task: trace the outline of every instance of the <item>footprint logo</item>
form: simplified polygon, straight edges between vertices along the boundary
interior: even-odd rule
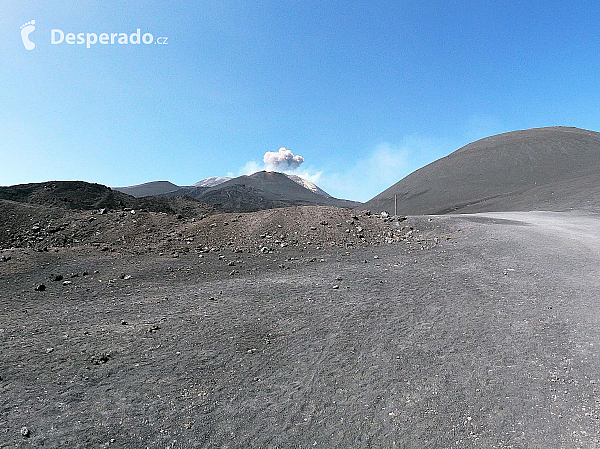
[[[35,29],[35,20],[31,21],[26,23],[21,26],[21,34],[22,40],[26,50],[33,50],[36,44],[29,40],[29,36]]]

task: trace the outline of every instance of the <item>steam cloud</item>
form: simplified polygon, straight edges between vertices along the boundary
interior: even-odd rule
[[[295,170],[304,162],[304,158],[299,155],[294,155],[291,150],[282,147],[276,152],[267,152],[264,154],[263,161],[265,165],[265,169],[268,171],[277,171],[281,172]]]

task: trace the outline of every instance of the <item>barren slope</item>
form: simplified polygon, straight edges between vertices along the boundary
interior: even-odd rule
[[[172,192],[180,189],[181,187],[174,184],[168,181],[154,181],[137,185],[124,187],[115,187],[112,189],[135,197],[156,196]]]
[[[398,196],[398,214],[431,214],[457,212],[552,210],[558,211],[572,209],[600,210],[600,133],[573,128],[555,127],[512,132],[483,139],[470,144],[414,172],[369,201],[363,206],[372,210],[394,212],[394,195]]]
[[[240,253],[228,250],[157,255],[130,255],[79,248],[39,253],[22,249],[3,251],[0,272],[0,408],[0,442],[10,448],[51,447],[88,448],[92,447],[249,448],[415,447],[485,449],[598,447],[600,443],[600,355],[600,319],[595,306],[600,292],[598,215],[540,213],[447,216],[406,220],[421,237],[397,244],[351,248],[305,246],[277,248],[272,252]],[[42,281],[48,287],[42,292],[33,290]],[[28,428],[28,437],[20,435],[23,425]],[[70,282],[53,281],[58,274]]]

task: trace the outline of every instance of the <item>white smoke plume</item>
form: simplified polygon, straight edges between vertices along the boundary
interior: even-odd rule
[[[267,152],[264,154],[263,161],[265,165],[265,169],[268,171],[276,171],[280,172],[291,171],[298,169],[300,165],[304,162],[304,158],[299,155],[294,155],[291,150],[282,147],[276,152]]]

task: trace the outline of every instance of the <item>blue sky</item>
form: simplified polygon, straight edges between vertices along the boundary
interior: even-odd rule
[[[333,195],[365,201],[418,168],[474,140],[497,133],[534,127],[561,125],[600,130],[600,4],[590,1],[367,1],[363,2],[226,0],[190,2],[150,1],[3,1],[0,13],[0,185],[53,180],[82,180],[117,186],[164,179],[185,186],[209,176],[237,175],[262,167],[263,153],[285,147],[306,160],[298,170]],[[148,44],[106,45],[51,44],[51,29],[77,33],[134,33],[137,29],[167,39],[167,45]],[[29,38],[37,45],[31,52],[24,48],[19,27],[33,19],[37,23]]]

